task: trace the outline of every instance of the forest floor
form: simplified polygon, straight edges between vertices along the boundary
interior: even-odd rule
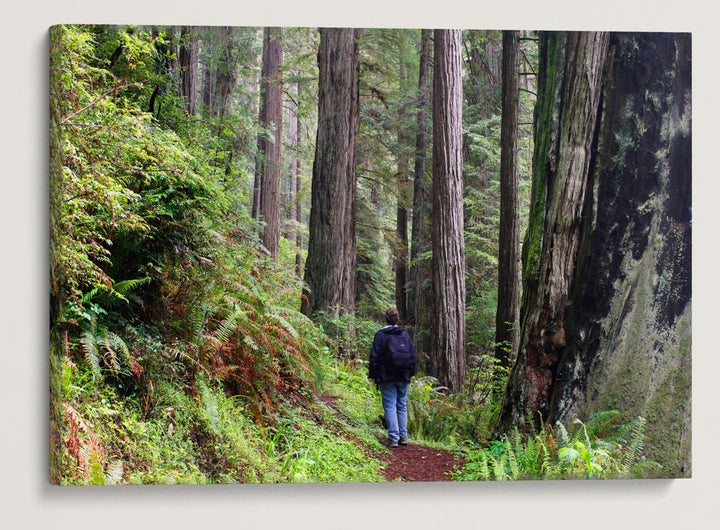
[[[438,449],[416,444],[409,441],[408,445],[390,449],[390,454],[380,454],[376,457],[386,462],[387,466],[383,473],[387,481],[422,481],[431,482],[452,480],[451,472],[462,464],[455,453],[442,449]]]
[[[430,482],[449,481],[453,480],[451,474],[453,470],[458,469],[463,465],[460,455],[449,450],[429,447],[408,439],[408,446],[400,446],[396,448],[390,448],[386,451],[372,451],[372,456],[386,463],[382,474],[388,481],[413,482]],[[322,401],[338,414],[335,404],[338,399],[334,396],[325,394],[320,397]],[[351,440],[355,443],[363,443],[348,433],[338,432],[337,434]],[[387,438],[379,438],[380,443]]]

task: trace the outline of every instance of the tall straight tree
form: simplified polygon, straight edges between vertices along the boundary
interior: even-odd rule
[[[520,226],[518,196],[519,186],[518,126],[519,116],[519,33],[515,31],[503,31],[502,74],[501,160],[500,175],[500,208],[498,278],[498,301],[496,317],[496,341],[495,357],[503,362],[507,367],[510,363],[510,353],[517,349],[520,293],[520,259],[519,236]]]
[[[264,224],[261,234],[261,240],[273,259],[277,259],[279,246],[280,192],[280,181],[282,166],[282,83],[280,76],[280,67],[282,63],[282,28],[264,28],[261,83],[261,96],[262,100],[259,119],[261,130],[258,137],[258,154],[255,172],[255,184],[253,202],[253,217],[262,220]]]
[[[359,63],[358,44],[359,30],[350,28],[321,28],[318,56],[319,76],[317,140],[313,166],[308,251],[304,279],[307,287],[303,294],[301,309],[303,313],[310,316],[321,310],[332,316],[355,313],[355,275],[356,253],[355,229],[356,163],[356,143],[359,114]]]
[[[410,183],[410,157],[411,151],[407,146],[411,145],[412,139],[407,132],[402,120],[398,118],[397,137],[398,150],[397,165],[397,183],[398,187],[396,224],[395,281],[395,298],[400,320],[404,325],[409,317],[407,299],[408,264],[408,207],[412,201],[411,193],[413,189]],[[404,51],[401,44],[400,54],[401,58],[400,69],[400,87],[403,92],[409,89],[407,81],[407,75],[403,61]]]
[[[300,144],[299,139],[299,72],[295,71],[293,75],[295,79],[290,86],[290,98],[288,110],[288,129],[287,134],[290,147],[290,161],[288,191],[289,216],[290,221],[295,223],[285,236],[291,241],[294,241],[297,247],[296,254],[296,274],[301,278],[301,257],[300,252],[302,241],[301,232],[295,228],[301,223],[301,209],[298,196],[299,188],[299,161],[298,152]]]
[[[408,309],[413,325],[413,338],[418,351],[428,351],[427,339],[423,339],[420,331],[429,328],[428,316],[430,304],[428,299],[432,289],[424,288],[425,281],[430,279],[431,273],[426,260],[420,260],[420,254],[425,251],[430,239],[427,227],[426,214],[428,207],[426,185],[427,135],[431,89],[429,81],[430,65],[432,53],[432,30],[423,29],[421,33],[418,87],[416,144],[415,149],[411,240],[410,249],[410,265],[409,276],[410,288],[408,292]]]
[[[197,115],[197,94],[198,72],[198,35],[200,28],[193,26],[182,26],[181,31],[181,41],[179,59],[179,64],[181,80],[181,93],[185,100],[187,113],[192,116]]]
[[[434,307],[431,330],[431,354],[438,378],[452,390],[460,390],[466,375],[465,342],[465,264],[463,202],[462,151],[462,66],[461,58],[462,32],[458,30],[434,30],[433,145],[433,163],[432,272],[434,296]]]

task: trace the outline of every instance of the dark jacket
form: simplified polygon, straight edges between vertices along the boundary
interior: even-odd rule
[[[399,326],[386,326],[377,332],[375,335],[369,359],[369,378],[378,383],[391,380],[402,381],[410,381],[415,372],[415,362],[409,367],[398,372],[389,367],[386,362],[388,337],[392,334],[404,334],[410,345],[413,360],[417,359],[414,346],[410,337],[403,327]]]

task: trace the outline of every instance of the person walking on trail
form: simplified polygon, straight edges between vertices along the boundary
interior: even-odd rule
[[[398,325],[399,314],[396,308],[389,308],[385,314],[386,326],[379,330],[375,335],[369,359],[369,378],[374,380],[382,396],[382,404],[389,438],[383,444],[390,447],[407,446],[407,396],[410,383],[416,368],[416,353],[414,345],[409,335],[402,326]]]

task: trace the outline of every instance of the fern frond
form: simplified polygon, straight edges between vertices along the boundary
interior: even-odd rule
[[[231,334],[235,331],[238,320],[248,312],[235,308],[224,320],[216,331],[215,336],[219,341],[226,342],[229,340]]]
[[[569,442],[569,436],[566,428],[560,421],[556,422],[557,430],[557,434],[558,446],[561,447],[567,445]]]
[[[80,341],[83,353],[85,358],[95,375],[100,375],[99,356],[95,338],[91,330],[87,330],[80,336]]]
[[[627,470],[639,462],[642,454],[644,441],[644,429],[646,422],[645,418],[639,417],[633,422],[632,437],[630,443],[624,456],[623,463]]]

